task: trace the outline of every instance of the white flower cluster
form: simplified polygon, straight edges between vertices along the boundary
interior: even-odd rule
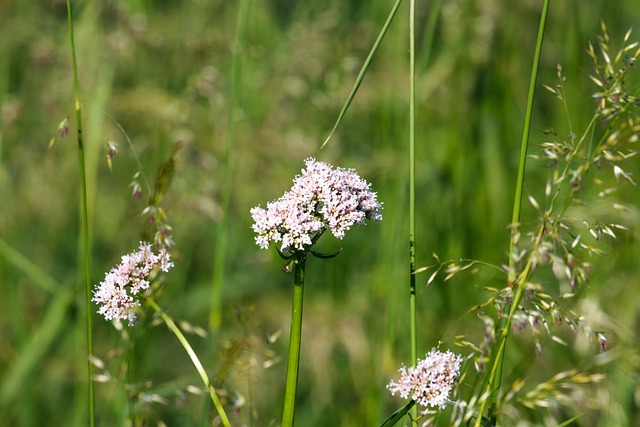
[[[416,365],[408,368],[404,367],[400,368],[401,376],[398,382],[392,381],[386,386],[394,396],[397,391],[403,399],[410,398],[425,409],[429,406],[443,408],[448,399],[455,381],[459,374],[462,357],[449,351],[442,352],[432,349],[423,360],[418,360]]]
[[[134,309],[140,306],[138,299],[140,294],[149,287],[150,283],[147,279],[155,268],[165,272],[174,266],[166,249],[161,249],[158,254],[154,254],[150,244],[140,243],[139,250],[135,252],[122,256],[121,263],[106,274],[105,278],[94,291],[93,301],[100,305],[98,313],[104,316],[106,320],[128,320],[129,324],[134,324],[136,320]]]
[[[279,199],[268,203],[265,210],[259,206],[250,210],[254,222],[253,229],[256,233],[256,243],[265,250],[273,242],[281,242],[283,252],[304,251],[314,243],[313,238],[328,229],[335,237],[342,239],[353,224],[364,224],[365,219],[382,220],[382,204],[378,202],[376,193],[370,191],[370,184],[359,176],[353,169],[334,168],[329,164],[310,158],[305,161],[306,169],[299,175],[294,178],[292,188]]]

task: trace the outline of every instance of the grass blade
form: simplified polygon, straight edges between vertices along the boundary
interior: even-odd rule
[[[531,74],[525,119],[521,144],[519,165],[517,175],[514,203],[511,224],[511,234],[509,250],[509,254],[513,253],[519,228],[517,226],[520,222],[524,183],[524,177],[529,140],[532,113],[538,72],[550,0],[545,0],[541,13],[537,40]],[[492,359],[490,371],[485,381],[486,385],[486,391],[491,393],[492,398],[484,400],[479,412],[480,416],[477,420],[475,426],[479,427],[488,404],[495,405],[501,380],[502,364],[504,356],[504,351],[514,313],[514,308],[518,306],[522,297],[523,280],[519,280],[509,316],[505,321],[498,325],[498,330],[501,330],[500,336],[496,352]],[[509,271],[514,272],[514,257],[509,256]],[[510,272],[509,283],[515,283],[516,279],[515,274]],[[526,269],[520,276],[526,278],[528,273]],[[491,423],[495,424],[497,420],[490,416]]]
[[[394,18],[402,0],[396,0],[396,1],[382,29],[362,67],[357,77],[353,87],[332,129],[322,145],[321,150],[327,144],[335,132],[345,114],[354,98],[362,82],[371,62],[381,43],[389,27]]]
[[[381,427],[392,427],[398,423],[409,411],[415,405],[415,401],[410,400],[406,405],[399,409],[395,412],[381,424]]]

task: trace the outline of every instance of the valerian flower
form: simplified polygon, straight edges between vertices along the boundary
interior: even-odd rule
[[[150,284],[149,278],[152,273],[159,271],[167,272],[174,265],[170,260],[170,254],[163,248],[157,254],[152,251],[151,245],[141,242],[138,251],[122,256],[121,263],[106,274],[105,279],[96,287],[92,300],[100,305],[98,313],[104,316],[106,320],[127,320],[131,326],[136,320],[135,309],[140,306],[140,298],[143,291],[149,288]]]
[[[255,241],[262,249],[267,249],[271,243],[281,242],[283,252],[306,251],[324,231],[329,230],[337,238],[342,239],[351,226],[364,223],[365,219],[382,220],[382,205],[377,199],[377,195],[370,190],[370,184],[359,176],[353,169],[334,168],[329,164],[310,158],[305,161],[306,168],[294,178],[292,188],[277,200],[268,203],[266,209],[259,206],[250,210],[254,220],[253,229],[256,233]]]
[[[408,368],[403,366],[399,371],[401,375],[397,382],[391,381],[387,387],[393,396],[397,392],[403,398],[409,398],[422,407],[438,407],[442,409],[447,402],[455,381],[459,374],[462,357],[449,351],[441,352],[433,348],[423,360],[418,360],[416,365]]]

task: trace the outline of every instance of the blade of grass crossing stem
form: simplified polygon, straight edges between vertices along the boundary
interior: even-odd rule
[[[518,225],[520,221],[526,159],[528,147],[532,113],[538,72],[550,0],[545,0],[543,6],[540,19],[539,28],[530,81],[526,112],[520,151],[520,155],[514,199],[509,254],[514,253],[515,237],[518,232]],[[492,408],[490,412],[494,413],[495,399],[500,386],[503,358],[509,331],[507,330],[500,334],[500,340],[492,361],[492,365],[484,387],[487,392],[491,392],[491,398],[484,400],[479,413],[483,415],[489,402]],[[509,256],[510,283],[514,283],[516,279],[513,272],[514,262],[513,257]],[[510,324],[509,320],[500,323],[499,327],[508,328]],[[520,301],[515,298],[511,306],[517,306]],[[488,414],[494,425],[496,421],[495,416]],[[513,285],[519,287],[524,285],[519,281]],[[480,419],[477,419],[476,426],[480,426]],[[515,295],[523,295],[520,291]]]
[[[362,67],[357,77],[353,87],[344,105],[343,106],[333,127],[329,134],[323,143],[321,149],[329,142],[347,111],[357,92],[362,82],[371,62],[381,43],[390,25],[394,18],[402,0],[397,0],[386,20],[386,21]]]
[[[234,167],[234,150],[236,135],[236,110],[239,103],[242,77],[242,50],[250,10],[251,0],[241,0],[239,4],[238,18],[233,49],[232,78],[232,90],[229,105],[228,125],[223,163],[225,169],[222,188],[221,203],[222,217],[216,228],[215,249],[210,307],[209,328],[210,332],[216,332],[220,327],[222,316],[222,301],[225,271],[225,264],[228,248],[230,219],[229,210],[231,196]]]
[[[152,299],[148,299],[147,302],[161,318],[170,330],[176,337],[187,353],[198,373],[204,385],[208,392],[222,422],[225,427],[230,427],[230,423],[222,405],[213,386],[210,382],[207,374],[197,355],[184,335],[170,316],[165,313],[159,305]]]
[[[409,23],[409,30],[410,82],[409,129],[409,241],[410,297],[410,326],[411,348],[411,360],[414,365],[417,360],[417,331],[416,286],[415,267],[416,263],[415,248],[415,135],[416,131],[415,126],[416,115],[415,110],[416,104],[415,95],[415,0],[410,0]],[[411,409],[412,417],[412,425],[418,426],[418,416],[417,407],[415,406]]]
[[[93,353],[92,319],[91,300],[90,261],[87,197],[87,188],[82,127],[82,107],[79,98],[78,72],[73,25],[73,18],[70,0],[67,0],[66,4],[67,8],[67,14],[69,35],[71,48],[74,88],[74,93],[77,128],[78,154],[80,174],[81,192],[82,240],[83,244],[84,262],[86,317],[87,344],[88,390],[88,395],[90,426],[95,427],[95,390],[93,380],[93,367],[91,360]]]

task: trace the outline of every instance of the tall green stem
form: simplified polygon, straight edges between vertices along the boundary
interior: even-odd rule
[[[89,357],[87,358],[88,374],[88,392],[90,427],[95,426],[95,392],[93,380],[93,365],[91,361],[93,353],[92,318],[91,299],[90,258],[89,239],[87,197],[87,189],[82,124],[82,106],[79,99],[79,92],[78,73],[72,12],[70,0],[66,1],[67,8],[68,28],[71,47],[74,88],[74,93],[77,129],[77,137],[78,145],[81,193],[82,238],[83,244],[85,283],[86,323],[87,337],[87,352]]]
[[[217,411],[222,423],[226,427],[230,427],[230,423],[222,405],[213,386],[210,382],[207,374],[197,355],[184,335],[175,323],[171,317],[167,315],[153,299],[149,298],[147,301],[148,305],[154,309],[179,341],[189,356],[201,379],[211,398],[213,404]]]
[[[531,74],[526,112],[520,151],[520,159],[518,168],[511,225],[511,234],[509,250],[509,255],[514,253],[520,222],[524,183],[524,178],[530,131],[536,84],[550,0],[544,0],[543,8],[541,14],[536,46]],[[491,392],[491,397],[484,400],[481,407],[480,415],[484,414],[490,401],[494,405],[500,387],[502,367],[506,345],[515,313],[524,294],[524,290],[530,273],[530,263],[526,266],[522,273],[517,277],[515,271],[515,260],[513,256],[509,256],[509,284],[516,289],[506,322],[501,322],[500,326],[501,330],[497,347],[492,359],[489,374],[486,381],[485,392]],[[482,417],[476,420],[476,426],[480,426]],[[496,417],[489,414],[495,426]],[[545,224],[543,224],[540,233],[544,230]]]
[[[299,367],[302,324],[304,280],[306,259],[304,255],[297,258],[294,263],[294,289],[292,309],[292,319],[290,335],[285,396],[282,424],[283,427],[291,427],[294,423],[295,399]]]
[[[514,250],[515,242],[515,238],[519,231],[519,225],[521,214],[525,170],[529,139],[532,113],[535,95],[535,91],[540,59],[550,0],[544,0],[543,8],[540,20],[536,48],[533,60],[529,89],[527,105],[524,125],[521,143],[519,164],[517,173],[517,177],[511,223],[512,227],[510,243],[510,254]],[[513,273],[514,261],[513,257],[509,257],[510,282],[515,278]]]
[[[409,122],[409,262],[410,284],[410,308],[411,360],[414,365],[417,360],[417,330],[416,295],[416,284],[415,267],[416,263],[415,246],[415,121],[416,117],[415,110],[415,13],[415,0],[410,0],[410,6],[409,21],[410,87]],[[418,425],[417,416],[418,414],[416,405],[411,410],[414,426]]]

